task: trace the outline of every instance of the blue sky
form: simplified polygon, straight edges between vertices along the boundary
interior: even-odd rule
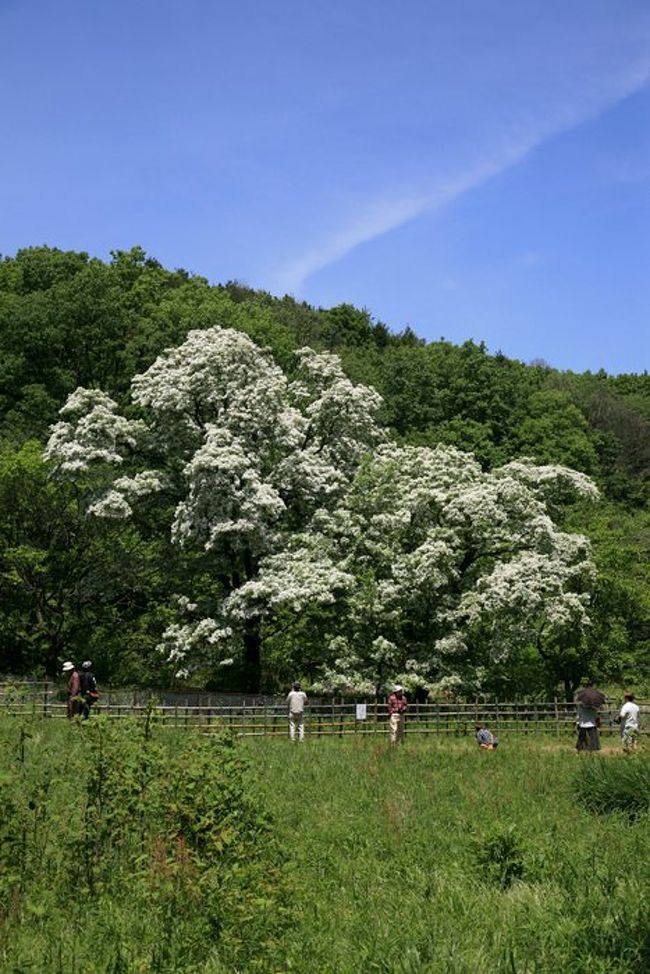
[[[0,0],[0,80],[4,94],[0,162],[0,253],[43,243],[106,257],[111,249],[141,245],[169,267],[184,267],[215,282],[235,279],[324,306],[350,301],[397,330],[409,324],[421,337],[484,340],[490,349],[523,359],[542,358],[560,368],[639,372],[650,367],[650,4],[645,0],[316,0],[231,0],[116,0],[106,3]]]

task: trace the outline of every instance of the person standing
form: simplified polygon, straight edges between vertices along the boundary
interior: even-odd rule
[[[577,710],[577,715],[576,719],[578,732],[576,747],[577,751],[600,751],[600,744],[598,731],[599,721],[598,711],[605,702],[606,698],[602,692],[588,683],[576,696]]]
[[[390,744],[403,743],[405,736],[405,713],[408,707],[408,702],[403,690],[402,686],[398,684],[394,688],[393,692],[389,695],[388,700],[390,739]]]
[[[86,720],[89,716],[91,707],[97,701],[99,697],[96,678],[92,670],[92,662],[88,660],[82,663],[82,669],[80,675],[80,692],[82,700],[81,707],[81,711],[82,719]]]
[[[63,674],[68,677],[67,692],[67,717],[70,719],[80,713],[80,691],[81,687],[79,674],[71,661],[65,661],[62,667]]]
[[[289,737],[291,741],[296,741],[296,736],[299,742],[304,741],[304,711],[307,700],[306,692],[302,691],[300,683],[296,681],[292,684],[292,688],[287,695],[289,730]]]
[[[623,749],[626,753],[637,749],[639,731],[639,718],[640,708],[635,702],[635,695],[627,692],[624,696],[624,703],[617,719],[620,723],[621,736]]]

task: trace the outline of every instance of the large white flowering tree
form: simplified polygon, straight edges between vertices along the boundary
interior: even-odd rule
[[[170,658],[178,661],[180,670],[194,663],[205,647],[225,661],[239,651],[244,658],[247,689],[257,689],[260,669],[260,619],[251,615],[234,626],[229,600],[242,586],[258,577],[260,561],[287,552],[294,534],[307,528],[316,512],[335,508],[348,491],[361,459],[383,436],[374,418],[382,400],[374,390],[349,382],[336,356],[304,349],[297,352],[297,372],[292,382],[273,361],[271,356],[238,331],[216,328],[191,332],[183,344],[162,354],[145,373],[133,377],[131,392],[134,419],[120,414],[116,403],[99,390],[78,388],[61,411],[62,420],[53,428],[44,456],[54,463],[59,474],[81,479],[89,490],[88,515],[120,519],[131,517],[133,506],[154,495],[156,502],[173,501],[172,538],[178,545],[202,550],[208,557],[217,593],[210,618],[192,619],[194,604],[185,597],[179,601],[189,618],[170,627],[164,637]]]
[[[594,571],[586,538],[560,531],[553,518],[557,505],[577,495],[596,496],[594,485],[585,476],[561,467],[539,467],[521,460],[486,474],[471,456],[449,447],[419,448],[388,444],[375,419],[382,400],[374,390],[349,382],[336,355],[300,349],[293,381],[249,338],[234,331],[217,328],[192,332],[181,346],[163,353],[146,372],[133,378],[130,416],[121,416],[115,403],[98,390],[77,389],[62,410],[62,420],[53,429],[45,454],[62,475],[81,477],[90,490],[89,516],[125,518],[148,497],[173,501],[172,538],[179,545],[204,551],[218,591],[206,617],[187,596],[178,600],[183,615],[165,633],[167,652],[181,671],[194,667],[207,651],[215,662],[244,657],[247,689],[258,689],[262,632],[274,617],[289,627],[307,616],[320,619],[304,649],[319,660],[324,688],[369,690],[400,674],[410,686],[479,681],[492,660],[506,658],[516,641],[573,639],[589,625],[588,610]]]

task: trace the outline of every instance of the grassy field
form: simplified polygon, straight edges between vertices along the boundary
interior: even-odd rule
[[[569,739],[562,743],[512,738],[493,753],[479,752],[471,741],[411,740],[402,748],[391,751],[385,742],[322,740],[292,747],[281,742],[253,741],[247,746],[259,771],[259,783],[275,818],[292,873],[293,924],[285,938],[285,970],[339,974],[376,971],[391,974],[530,974],[585,970],[593,974],[650,971],[650,944],[647,907],[648,818],[631,819],[622,813],[600,816],[587,812],[577,800],[576,772],[591,761],[626,762],[614,745],[597,757],[577,756]]]
[[[403,748],[390,749],[385,739],[308,739],[302,746],[271,739],[233,741],[95,717],[85,725],[14,719],[0,722],[0,970],[9,974],[149,974],[366,974],[560,974],[584,970],[592,974],[636,974],[650,969],[647,902],[649,756],[646,752],[625,758],[612,742],[603,755],[576,756],[571,741],[505,737],[496,753],[479,752],[470,740],[411,737]],[[584,806],[585,794],[599,797],[592,807],[621,808],[603,815]]]

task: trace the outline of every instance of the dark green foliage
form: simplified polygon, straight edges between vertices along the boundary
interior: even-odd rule
[[[266,970],[284,924],[285,911],[281,859],[268,816],[261,809],[246,761],[230,738],[203,739],[193,735],[165,742],[149,717],[146,721],[108,722],[99,717],[85,725],[48,726],[18,723],[2,725],[0,797],[3,803],[0,852],[0,968],[7,970],[110,972],[115,970],[175,972]]]
[[[613,502],[604,502],[596,509],[586,510],[579,506],[572,511],[568,519],[568,527],[589,535],[599,575],[592,612],[594,624],[577,650],[576,672],[589,672],[599,680],[625,686],[645,687],[650,679],[649,665],[650,661],[650,516],[647,511],[626,509]]]
[[[580,802],[590,811],[601,814],[615,812],[621,812],[632,818],[648,813],[650,809],[650,761],[646,755],[634,754],[618,760],[585,759],[581,764],[575,778],[576,793]]]
[[[552,389],[543,389],[531,395],[526,408],[526,415],[522,417],[514,436],[517,451],[523,456],[532,455],[538,463],[561,463],[592,475],[598,473],[598,461],[597,450],[589,433],[588,422],[577,406],[573,404],[566,394]]]
[[[86,515],[74,485],[53,481],[42,459],[40,445],[31,440],[19,448],[0,447],[0,669],[11,672],[56,672],[63,656],[78,654],[93,658],[101,681],[114,672],[118,652],[124,677],[142,681],[160,671],[160,657],[154,650],[165,621],[164,603],[168,602],[170,586],[177,583],[177,571],[186,573],[185,560],[172,548],[166,532],[155,531],[155,511],[147,521],[109,525]]]
[[[125,393],[133,374],[146,368],[164,348],[182,341],[190,329],[219,325],[240,328],[262,343],[270,345],[280,358],[292,342],[289,334],[261,305],[237,306],[223,290],[209,287],[205,280],[180,271],[167,271],[137,247],[127,252],[115,250],[109,263],[48,248],[30,248],[0,262],[0,411],[0,434],[14,441],[31,436],[43,436],[68,394],[78,386],[98,386],[117,398]]]

